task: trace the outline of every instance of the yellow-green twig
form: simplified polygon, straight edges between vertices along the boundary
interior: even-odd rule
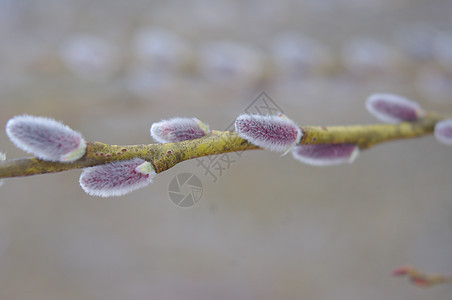
[[[71,163],[52,162],[40,160],[36,158],[23,158],[0,161],[0,178],[16,177],[58,172],[98,165],[120,160],[126,160],[138,157],[151,162],[158,174],[185,160],[211,155],[245,150],[260,149],[241,138],[234,131],[213,131],[202,138],[175,143],[140,145],[109,145],[99,142],[88,142],[85,156],[76,161]],[[387,141],[419,137],[433,132],[435,124],[445,118],[433,113],[428,113],[425,117],[416,122],[406,122],[395,125],[388,124],[343,126],[301,126],[303,134],[300,144],[341,144],[345,143],[356,144],[362,151],[376,144]]]
[[[393,140],[413,138],[433,133],[435,124],[439,121],[446,118],[435,113],[428,113],[425,117],[415,122],[404,122],[396,125],[388,124],[367,125],[347,126],[320,126],[315,127],[309,126],[301,127],[303,132],[303,137],[300,144],[342,144],[344,143],[355,144],[362,150],[366,149],[376,144]]]

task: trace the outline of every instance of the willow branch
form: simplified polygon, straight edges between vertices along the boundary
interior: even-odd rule
[[[189,159],[231,152],[262,149],[251,144],[232,131],[212,131],[211,133],[201,138],[174,143],[141,145],[110,145],[99,142],[87,142],[86,154],[77,161],[70,163],[53,162],[40,160],[36,158],[23,158],[0,161],[0,178],[16,177],[58,172],[94,166],[121,160],[127,160],[139,157],[152,163],[157,173],[165,171],[179,163]],[[428,113],[421,119],[415,122],[405,122],[395,125],[387,124],[344,126],[300,126],[303,134],[300,144],[342,144],[347,143],[356,145],[362,150],[367,149],[377,144],[388,141],[420,137],[432,133],[437,122],[446,118],[434,113]]]

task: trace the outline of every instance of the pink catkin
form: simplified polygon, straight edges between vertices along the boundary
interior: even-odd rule
[[[80,184],[84,191],[90,195],[104,197],[117,196],[121,196],[135,190],[150,184],[155,173],[150,163],[138,158],[125,161],[119,161],[84,169],[79,180]]]
[[[199,120],[195,118],[174,118],[167,120],[163,120],[159,122],[152,124],[150,131],[151,135],[153,139],[160,143],[165,143],[178,142],[186,140],[190,140],[202,137],[206,135],[209,131],[208,126]]]
[[[286,151],[301,141],[302,134],[300,128],[291,120],[283,116],[274,116],[267,115],[267,116],[247,114],[242,114],[235,120],[235,129],[239,136],[255,145],[268,150],[282,152]]]
[[[417,120],[425,114],[423,110],[419,104],[411,100],[392,94],[373,94],[367,99],[366,103],[366,107],[369,112],[381,121],[391,123],[408,122],[412,122]]]
[[[52,119],[25,115],[14,117],[7,122],[6,127],[6,132],[11,141],[19,148],[26,152],[30,153],[43,160],[69,162],[77,159],[84,155],[86,146],[85,142],[81,134],[75,131],[63,124]]]
[[[352,163],[359,153],[359,149],[356,145],[350,144],[320,144],[318,145],[297,145],[292,151],[293,157],[297,160],[303,163],[315,166],[326,166],[342,164],[347,163]]]

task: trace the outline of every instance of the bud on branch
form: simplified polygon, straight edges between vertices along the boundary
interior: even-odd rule
[[[154,176],[155,172],[151,164],[144,160],[137,158],[130,160],[113,162],[107,164],[84,169],[79,180],[80,184],[84,191],[90,195],[104,197],[117,196],[121,196],[147,185],[151,183]]]
[[[292,151],[293,157],[297,160],[303,163],[315,166],[325,166],[336,165],[346,163],[352,163],[356,158],[359,154],[359,149],[356,145],[350,144],[322,144],[318,145],[297,145]]]
[[[286,152],[288,151],[301,141],[302,134],[301,129],[291,120],[283,115],[277,116],[270,115],[264,116],[260,115],[242,114],[235,120],[235,129],[239,136],[253,144],[260,147],[271,151]]]
[[[167,120],[163,120],[159,122],[152,124],[150,131],[152,136],[154,140],[160,143],[168,143],[177,142],[199,138],[205,136],[209,131],[209,127],[205,124],[196,118],[174,118]]]
[[[19,148],[43,160],[65,162],[71,162],[77,160],[85,154],[86,144],[80,133],[77,132],[65,125],[52,119],[25,115],[14,117],[8,121],[6,128],[6,132],[11,141]]]
[[[425,113],[419,104],[413,101],[397,95],[391,94],[373,94],[367,99],[366,103],[366,107],[368,111],[378,119],[382,121],[394,124],[402,122],[413,122],[423,117]]]
[[[438,141],[446,145],[452,146],[452,119],[446,119],[448,120],[443,120],[437,123],[435,126],[434,134]]]

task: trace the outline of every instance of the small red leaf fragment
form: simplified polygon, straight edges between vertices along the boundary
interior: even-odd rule
[[[403,266],[393,270],[392,274],[395,276],[404,276],[408,278],[414,285],[421,287],[430,287],[442,283],[452,283],[452,277],[436,274],[430,274],[421,272],[412,267],[408,266]]]
[[[411,280],[412,283],[417,286],[422,287],[426,287],[431,285],[431,284],[426,278],[420,277],[412,277]]]

